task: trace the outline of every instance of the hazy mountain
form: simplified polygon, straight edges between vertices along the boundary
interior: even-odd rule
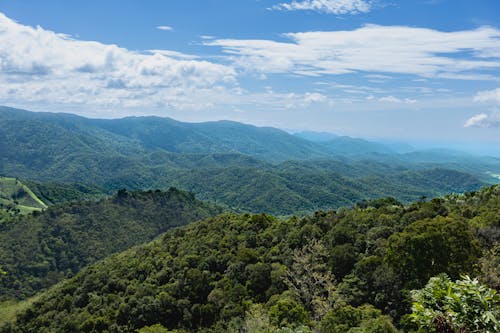
[[[313,142],[323,142],[330,141],[337,138],[338,136],[339,135],[333,133],[327,132],[304,131],[303,131],[299,132],[293,133],[293,135]]]
[[[360,139],[340,137],[324,142],[312,142],[273,128],[264,128],[227,121],[200,123],[185,123],[166,118],[150,117],[132,117],[114,120],[92,119],[67,114],[37,113],[2,107],[0,111],[0,136],[4,139],[0,174],[41,182],[81,183],[111,191],[123,188],[134,189],[166,188],[173,186],[191,191],[203,198],[241,210],[279,214],[288,214],[340,207],[367,199],[390,195],[406,202],[422,196],[432,196],[477,189],[486,181],[496,181],[491,175],[500,173],[500,161],[459,155],[442,153],[398,154],[385,145]],[[423,180],[421,172],[428,172],[433,181]],[[81,195],[77,191],[59,196]],[[413,173],[419,181],[411,180]]]

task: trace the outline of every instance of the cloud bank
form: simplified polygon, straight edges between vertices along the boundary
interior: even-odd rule
[[[236,82],[236,73],[232,67],[196,59],[188,59],[173,53],[159,51],[135,52],[113,45],[103,44],[98,42],[77,40],[67,35],[60,34],[37,27],[32,27],[19,24],[0,13],[0,102],[16,101],[58,104],[75,104],[96,105],[104,107],[150,107],[201,108],[206,107],[210,100],[207,96],[216,95]]]
[[[492,103],[500,105],[500,88],[497,88],[493,90],[481,91],[476,94],[473,101],[487,103],[493,102]]]

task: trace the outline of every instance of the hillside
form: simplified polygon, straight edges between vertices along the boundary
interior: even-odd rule
[[[417,200],[423,196],[430,197],[454,193],[460,193],[478,189],[484,184],[471,175],[453,170],[442,169],[393,171],[386,167],[381,171],[363,168],[359,170],[360,175],[355,177],[343,176],[330,167],[330,162],[323,165],[316,163],[287,162],[268,169],[261,169],[242,167],[232,167],[213,169],[197,169],[177,173],[171,184],[198,194],[201,198],[225,204],[241,212],[248,211],[281,215],[304,214],[319,210],[325,210],[354,205],[360,201],[389,196],[393,196],[406,203]],[[350,172],[356,172],[348,167]]]
[[[17,179],[14,178],[0,177],[0,221],[6,217],[29,213],[35,211],[40,211],[48,206],[34,194],[30,188]]]
[[[82,184],[74,183],[46,182],[37,182],[29,180],[24,180],[24,183],[27,184],[34,194],[38,197],[43,200],[43,202],[49,205],[70,202],[88,200],[94,200],[102,198],[107,195],[105,190],[94,186]]]
[[[166,118],[150,117],[133,117],[111,120],[89,119],[73,115],[49,113],[38,113],[0,107],[0,131],[4,152],[0,166],[0,173],[39,183],[65,184],[78,183],[88,189],[68,189],[65,194],[57,194],[55,184],[50,191],[61,200],[66,196],[70,199],[98,197],[100,192],[109,193],[123,188],[134,189],[168,188],[172,186],[192,192],[198,196],[241,211],[262,212],[279,215],[300,214],[352,205],[360,201],[392,195],[403,202],[415,201],[422,196],[430,197],[478,189],[486,183],[499,181],[491,175],[500,174],[500,160],[458,154],[425,152],[410,154],[391,153],[391,149],[383,145],[358,139],[340,137],[324,142],[312,142],[273,128],[263,128],[232,122],[185,123]]]
[[[179,226],[220,213],[221,209],[197,200],[191,194],[174,189],[164,191],[134,192],[120,191],[115,196],[97,201],[85,201],[51,206],[42,212],[7,220],[0,224],[0,266],[6,274],[2,278],[0,289],[1,298],[23,298],[52,285],[64,278],[72,275],[85,266],[111,254],[151,240],[161,233],[173,227]]]
[[[311,328],[324,332],[397,332],[395,325],[407,331],[417,329],[405,315],[409,312],[407,290],[423,287],[431,277],[445,272],[453,280],[464,274],[479,276],[483,282],[498,287],[499,276],[491,253],[483,252],[499,242],[500,186],[464,195],[455,195],[403,206],[393,199],[373,201],[354,209],[318,213],[306,218],[277,219],[267,215],[223,215],[170,231],[153,242],[114,255],[84,269],[74,277],[63,282],[45,293],[18,315],[15,323],[5,325],[1,332],[22,332],[46,330],[81,332],[136,332],[165,332],[169,329],[178,329],[182,332],[247,332],[251,326],[255,332],[311,332]]]

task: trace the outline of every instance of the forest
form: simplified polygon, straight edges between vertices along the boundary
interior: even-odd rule
[[[79,0],[68,1],[0,0],[0,333],[500,333],[500,0],[167,0]]]
[[[500,161],[496,158],[471,156],[454,151],[398,151],[391,146],[354,138],[329,136],[326,141],[314,141],[315,133],[290,134],[277,129],[257,127],[233,122],[182,123],[168,118],[144,117],[107,120],[85,118],[67,114],[37,113],[0,107],[0,144],[3,152],[0,167],[0,239],[0,332],[293,332],[386,333],[400,332],[463,333],[499,331],[500,241],[500,186],[494,176],[500,172]]]
[[[223,332],[497,332],[499,328],[499,256],[500,186],[491,186],[478,191],[419,201],[405,206],[393,198],[365,201],[352,208],[318,212],[306,217],[279,218],[264,214],[237,214],[229,212],[169,230],[151,242],[117,253],[83,268],[73,276],[44,291],[12,321],[3,323],[0,332]],[[112,199],[99,203],[104,211],[110,210],[122,196],[135,198],[128,204],[135,205],[154,194],[131,194],[120,192]],[[5,267],[1,282],[14,286],[23,285],[23,275],[9,275],[10,267]],[[61,246],[51,249],[55,262],[61,263],[62,253],[69,251]],[[89,204],[71,204],[74,214]],[[61,207],[41,214],[62,214]],[[89,245],[76,242],[74,252]],[[88,221],[88,229],[98,228],[100,224]]]
[[[404,203],[415,201],[423,196],[432,197],[475,190],[498,181],[492,174],[500,174],[500,159],[490,157],[481,157],[450,151],[429,151],[399,152],[381,144],[347,137],[339,137],[326,142],[313,142],[274,128],[264,128],[233,122],[182,123],[169,118],[149,117],[132,117],[112,120],[92,119],[66,114],[32,112],[16,109],[0,107],[0,142],[2,153],[0,161],[0,175],[14,176],[27,183],[39,197],[57,203],[63,198],[75,200],[97,197],[101,194],[109,195],[123,188],[131,190],[166,189],[174,187],[194,193],[199,198],[242,212],[264,213],[276,215],[307,215],[316,211],[351,206],[363,200],[391,196]]]

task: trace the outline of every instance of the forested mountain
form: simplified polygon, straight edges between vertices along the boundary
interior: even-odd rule
[[[39,183],[79,183],[88,188],[83,190],[71,190],[62,196],[87,198],[96,195],[101,191],[110,192],[123,188],[134,189],[167,188],[172,186],[193,192],[200,197],[243,211],[262,212],[281,215],[335,208],[378,197],[394,196],[405,203],[423,196],[429,197],[478,189],[485,182],[495,182],[490,173],[500,173],[500,161],[493,158],[478,158],[473,156],[427,152],[408,154],[389,153],[390,149],[380,144],[344,137],[319,143],[305,140],[276,129],[262,128],[231,122],[216,122],[193,124],[157,117],[135,117],[113,120],[89,119],[68,114],[37,113],[7,108],[0,108],[0,135],[3,149],[0,167],[0,173]],[[293,159],[297,160],[278,163],[273,162]]]
[[[396,327],[409,331],[416,330],[424,319],[433,328],[433,318],[410,317],[409,290],[423,288],[431,277],[445,272],[453,281],[463,274],[479,277],[482,283],[494,288],[499,288],[498,250],[490,251],[500,240],[500,186],[495,186],[476,192],[423,201],[405,206],[390,198],[367,202],[352,209],[317,213],[307,218],[277,219],[267,215],[223,215],[169,231],[155,241],[114,255],[89,267],[41,295],[35,303],[17,316],[16,321],[3,327],[1,332],[39,332],[44,331],[101,332],[166,332],[173,329],[190,332],[309,332],[313,329],[320,332],[397,332]],[[479,326],[481,332],[493,332],[498,324],[500,299],[485,287],[466,281],[456,286],[476,288],[460,306],[486,306],[489,318],[477,317],[475,322],[463,322],[453,316],[450,323],[466,329]],[[435,288],[438,280],[443,286],[447,280],[441,276],[432,280],[426,288]],[[428,292],[412,293],[420,303],[430,296]],[[445,317],[442,325],[449,325]]]
[[[0,299],[23,298],[49,286],[77,272],[83,267],[111,254],[151,240],[168,229],[221,213],[221,209],[213,205],[196,200],[192,194],[171,188],[167,191],[129,192],[122,190],[112,197],[96,201],[77,202],[51,206],[42,212],[7,220],[0,224],[0,267],[5,272],[0,285]]]

